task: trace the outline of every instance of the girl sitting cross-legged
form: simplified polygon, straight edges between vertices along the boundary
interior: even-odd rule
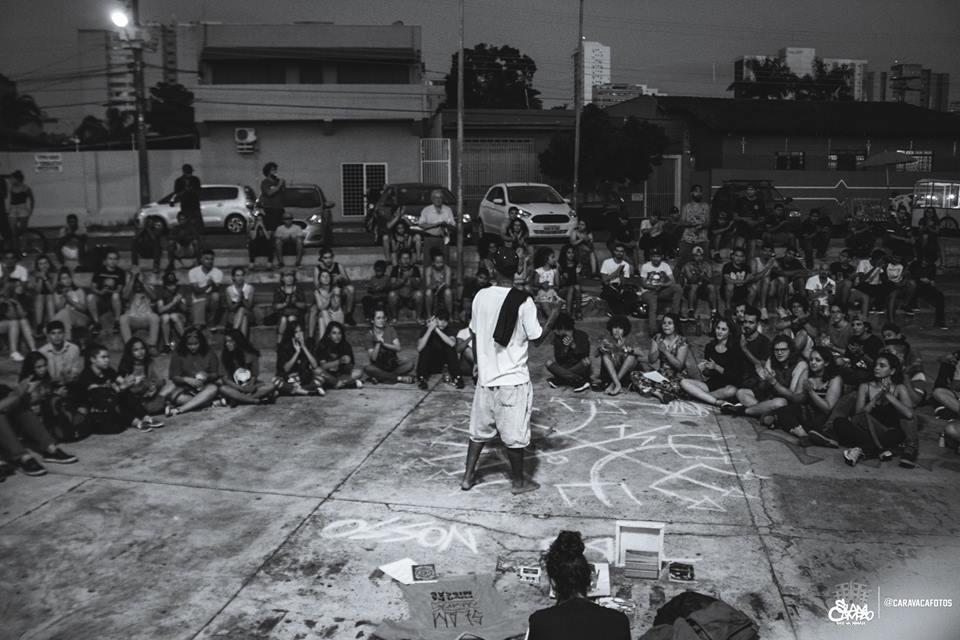
[[[703,360],[698,364],[703,380],[692,378],[684,378],[680,383],[681,388],[688,395],[696,400],[718,407],[725,404],[734,406],[728,401],[736,397],[737,387],[742,377],[743,356],[739,344],[739,338],[734,333],[734,327],[728,319],[719,318],[714,321],[712,333],[713,338],[705,347]]]
[[[813,347],[808,363],[808,375],[802,386],[804,397],[800,402],[792,403],[778,409],[763,418],[769,426],[778,428],[797,436],[803,446],[815,445],[836,448],[838,443],[828,436],[828,422],[834,409],[837,405],[843,390],[843,380],[833,361],[833,354],[826,346]]]
[[[332,321],[327,325],[326,330],[316,349],[316,355],[319,365],[319,371],[324,387],[336,389],[349,388],[362,388],[361,376],[362,372],[356,366],[352,347],[347,340],[345,328],[340,322]]]
[[[171,357],[168,377],[175,387],[168,398],[167,415],[172,416],[211,405],[217,397],[221,372],[218,359],[209,346],[205,336],[199,328],[192,326],[186,329],[181,337],[177,346]]]
[[[118,367],[118,374],[125,380],[129,380],[131,384],[129,390],[143,405],[148,415],[158,415],[164,413],[168,395],[174,390],[174,385],[164,380],[158,373],[145,341],[135,337],[126,342]]]
[[[259,365],[260,353],[238,328],[225,329],[221,361],[223,373],[220,388],[220,394],[231,406],[242,404],[266,404],[274,401],[279,391],[279,381],[265,382],[259,380]]]
[[[122,432],[131,426],[142,431],[149,431],[164,424],[148,415],[146,409],[131,389],[135,383],[135,377],[121,376],[110,365],[110,356],[108,350],[102,345],[94,344],[87,347],[85,355],[85,368],[73,386],[74,398],[80,412],[87,414],[86,426],[89,432],[101,434],[114,434]]]
[[[291,321],[287,326],[277,347],[276,380],[274,384],[279,384],[283,395],[299,396],[312,395],[325,395],[321,380],[319,376],[319,363],[308,344],[306,336],[302,325],[296,321]]]

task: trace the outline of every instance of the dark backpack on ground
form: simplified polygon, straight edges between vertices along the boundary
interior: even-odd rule
[[[758,628],[755,622],[742,612],[722,601],[707,595],[691,591],[687,591],[673,598],[659,609],[655,618],[653,627],[640,637],[641,640],[759,640]]]

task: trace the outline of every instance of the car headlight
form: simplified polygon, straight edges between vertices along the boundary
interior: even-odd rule
[[[533,215],[532,213],[521,208],[519,208],[516,215],[520,217],[529,217]]]
[[[470,222],[472,218],[471,218],[470,214],[463,214],[461,218],[463,224],[466,224]]]
[[[403,214],[403,218],[410,226],[415,225],[419,223],[419,217],[415,216],[411,214]]]
[[[314,214],[309,217],[308,222],[308,223],[313,224],[319,224],[322,222],[322,218],[323,217],[318,214]]]

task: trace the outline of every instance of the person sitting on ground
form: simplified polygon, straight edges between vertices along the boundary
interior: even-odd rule
[[[130,286],[126,298],[127,303],[126,312],[121,315],[119,320],[121,337],[125,343],[129,342],[135,329],[148,328],[148,338],[147,343],[151,351],[155,353],[159,337],[160,317],[154,310],[153,304],[156,297],[153,288],[145,283],[138,268],[132,268],[130,275]]]
[[[167,242],[168,258],[167,270],[174,270],[176,261],[192,260],[199,265],[202,249],[202,241],[197,229],[189,220],[186,214],[182,211],[177,214],[177,223],[169,233]]]
[[[151,431],[153,428],[163,426],[162,422],[147,415],[147,411],[140,401],[130,390],[135,380],[130,376],[122,377],[111,367],[109,351],[103,345],[90,344],[85,351],[85,368],[72,387],[72,394],[79,411],[87,416],[85,426],[90,433],[99,434],[115,434],[120,433],[131,427],[141,431]]]
[[[301,323],[295,320],[287,323],[286,328],[277,346],[276,376],[274,383],[280,390],[280,394],[288,396],[325,395],[322,377],[319,370],[319,363],[311,349]]]
[[[208,406],[218,397],[221,374],[219,362],[209,345],[202,330],[195,326],[190,326],[182,335],[171,357],[169,365],[168,378],[175,386],[168,399],[167,416],[173,416]]]
[[[295,322],[302,325],[308,310],[308,304],[305,293],[299,287],[296,280],[296,271],[292,269],[285,269],[280,276],[280,280],[273,294],[273,309],[268,319],[268,324],[277,324],[277,341],[285,333],[289,324]]]
[[[48,369],[52,382],[57,386],[67,385],[77,379],[83,369],[83,359],[79,347],[66,338],[65,326],[60,320],[53,320],[46,325],[47,343],[41,346],[38,350],[47,360]]]
[[[418,266],[413,263],[413,255],[408,249],[402,249],[399,253],[399,263],[391,269],[390,277],[391,289],[388,295],[388,305],[391,321],[399,320],[399,313],[402,308],[412,308],[418,321],[423,321],[423,293],[421,289],[421,274]]]
[[[913,299],[916,286],[905,264],[896,255],[891,255],[887,260],[885,267],[881,274],[882,286],[887,290],[887,316],[889,322],[894,322],[896,310],[902,305],[906,308]]]
[[[934,414],[938,419],[952,421],[960,418],[960,350],[956,350],[941,357],[937,376],[933,386],[932,397],[936,406]]]
[[[904,382],[914,406],[920,406],[927,398],[929,391],[921,353],[911,345],[904,335],[900,327],[893,323],[885,323],[881,329],[881,334],[884,345],[881,351],[885,351],[897,356],[902,365]]]
[[[56,256],[61,266],[65,265],[65,260],[77,260],[81,265],[85,264],[87,249],[87,230],[85,225],[81,223],[76,214],[67,214],[65,221],[65,226],[59,230],[58,235]]]
[[[292,214],[284,212],[282,219],[282,224],[273,231],[273,238],[275,251],[277,260],[277,264],[280,268],[284,268],[284,256],[285,252],[292,251],[295,256],[295,267],[301,267],[304,250],[304,242],[305,232],[303,228],[293,223],[293,218]]]
[[[722,297],[728,310],[740,303],[753,304],[757,289],[757,281],[761,278],[756,274],[752,274],[747,263],[746,254],[744,248],[736,247],[731,253],[731,261],[723,266],[721,273],[722,282],[721,287]]]
[[[837,284],[830,274],[830,266],[825,262],[821,262],[816,273],[808,278],[804,286],[804,292],[807,297],[814,312],[820,315],[827,315],[832,300],[842,305],[842,300],[837,299]]]
[[[683,290],[676,282],[672,267],[664,261],[660,250],[654,249],[650,251],[650,260],[642,265],[639,271],[641,286],[640,298],[646,304],[648,311],[647,319],[649,336],[656,333],[660,304],[665,302],[670,303],[666,310],[679,313]]]
[[[804,397],[798,402],[793,402],[774,410],[767,421],[770,427],[786,431],[797,437],[802,446],[821,446],[837,448],[839,444],[830,436],[833,409],[837,406],[843,391],[843,381],[838,369],[834,364],[832,352],[824,346],[814,347],[809,358],[807,378],[800,386]]]
[[[449,376],[454,382],[458,389],[464,388],[463,378],[459,374],[459,360],[456,350],[456,338],[458,327],[450,323],[450,317],[444,308],[440,308],[435,315],[428,319],[427,323],[416,344],[418,354],[416,372],[418,386],[422,391],[427,389],[430,375],[441,373],[446,365]]]
[[[339,290],[335,285],[335,276],[322,269],[317,275],[317,287],[314,293],[314,304],[310,309],[311,319],[307,337],[312,339],[316,336],[322,336],[326,331],[327,325],[331,322],[344,322],[344,313],[341,307],[341,296]]]
[[[851,306],[859,303],[861,312],[865,315],[869,313],[874,313],[873,306],[882,304],[886,300],[887,288],[883,282],[883,273],[886,268],[886,253],[881,249],[876,249],[871,253],[870,258],[859,260],[854,276],[854,285],[849,294]]]
[[[163,276],[163,285],[159,291],[156,303],[156,311],[160,318],[160,324],[163,337],[163,350],[166,354],[177,347],[174,338],[174,331],[178,337],[183,335],[186,325],[187,303],[178,281],[177,274],[173,271],[166,271]]]
[[[50,374],[48,362],[45,356],[38,351],[31,351],[27,355],[20,369],[18,382],[28,382],[28,387],[18,408],[19,412],[28,413],[33,417],[40,420],[51,434],[60,432],[52,422],[53,416],[51,408],[55,395],[56,386]],[[11,415],[15,421],[19,419],[21,415]]]
[[[361,300],[361,304],[365,319],[370,323],[375,308],[387,308],[389,294],[391,290],[391,280],[387,273],[388,262],[384,260],[376,260],[373,266],[373,275],[367,286],[367,294]]]
[[[840,304],[830,304],[829,309],[829,321],[821,325],[822,328],[815,339],[816,344],[827,348],[831,353],[833,359],[843,357],[852,334],[852,326],[848,319],[845,307]]]
[[[760,385],[761,379],[759,373],[771,356],[771,341],[759,331],[759,312],[755,307],[747,306],[744,311],[743,318],[739,325],[739,350],[743,358],[742,377],[737,386],[739,395],[739,390],[756,388]],[[744,408],[741,403],[731,403],[727,402],[720,405],[721,411],[726,414],[733,415],[742,415]]]
[[[680,320],[676,314],[666,313],[660,323],[659,332],[652,336],[648,363],[642,369],[658,373],[664,380],[654,380],[647,376],[640,369],[632,373],[632,384],[641,395],[648,395],[656,398],[662,403],[666,404],[678,398],[682,391],[681,384],[682,380],[687,377],[687,360],[690,353],[689,345],[680,333]]]
[[[755,368],[759,382],[756,386],[738,388],[737,396],[738,405],[736,414],[760,419],[761,424],[770,427],[772,423],[771,413],[789,404],[802,402],[805,397],[803,386],[808,374],[808,365],[798,352],[792,339],[787,336],[780,335],[773,339],[771,349],[772,354],[762,366]]]
[[[760,320],[765,322],[768,318],[768,302],[771,298],[778,303],[788,283],[786,279],[780,272],[780,264],[776,257],[774,248],[771,243],[763,242],[758,255],[754,256],[751,266],[751,275],[755,278],[758,302],[761,315]]]
[[[163,221],[158,217],[152,217],[145,221],[142,228],[133,239],[131,250],[131,265],[138,266],[141,258],[153,261],[153,272],[159,274],[165,246],[165,233]]]
[[[123,312],[123,301],[128,298],[132,285],[132,281],[126,272],[118,266],[119,255],[117,251],[111,248],[106,251],[101,267],[94,272],[91,280],[90,293],[87,297],[88,309],[91,317],[96,319],[101,329],[105,329],[105,318],[108,313],[113,312],[114,327],[119,330],[119,319]]]
[[[462,323],[468,324],[472,316],[472,303],[477,293],[491,285],[489,272],[485,267],[480,267],[477,271],[475,277],[466,281],[461,289],[460,300],[460,305],[461,309],[460,318]]]
[[[249,336],[249,328],[254,316],[253,310],[254,300],[254,287],[245,281],[246,271],[242,266],[235,266],[231,273],[231,284],[224,289],[224,297],[226,304],[227,316],[225,320],[228,326],[237,330],[245,336]]]
[[[631,265],[626,260],[626,247],[620,243],[614,246],[612,257],[605,259],[600,268],[602,288],[600,297],[608,303],[609,315],[626,315],[636,313],[638,301],[636,291],[631,287],[625,286],[634,273]]]
[[[329,248],[322,248],[318,264],[314,269],[313,274],[314,287],[317,288],[320,271],[327,271],[332,275],[334,286],[339,289],[341,299],[339,308],[343,308],[345,325],[355,326],[356,322],[353,316],[355,300],[355,288],[345,270],[334,258],[334,251]]]
[[[425,314],[435,314],[442,306],[450,316],[453,312],[453,295],[454,287],[453,272],[446,263],[443,250],[439,247],[434,247],[430,254],[430,264],[425,268],[424,279],[424,294]]]
[[[697,364],[703,380],[687,377],[680,381],[680,387],[688,395],[696,400],[714,406],[720,406],[735,398],[742,376],[743,357],[740,352],[739,339],[730,321],[719,317],[714,319],[711,333],[712,338],[705,347],[703,360]]]
[[[34,271],[30,280],[30,289],[34,292],[33,309],[34,327],[38,333],[37,337],[42,337],[42,331],[47,321],[52,320],[55,313],[55,302],[54,297],[57,284],[57,274],[53,272],[51,260],[45,255],[41,254],[36,258]]]
[[[77,462],[76,457],[62,450],[52,438],[41,420],[33,413],[25,409],[34,381],[23,378],[13,390],[0,384],[0,458],[19,467],[26,475],[41,476],[47,473],[46,468],[30,454],[24,445],[28,445],[46,462],[69,464]]]
[[[224,274],[218,267],[214,266],[214,253],[212,249],[207,249],[202,252],[199,265],[192,268],[188,271],[188,282],[192,293],[191,312],[193,325],[202,329],[208,326],[217,326],[221,309],[221,294],[219,289],[223,282]]]
[[[780,287],[781,291],[781,299],[785,299],[789,295],[803,294],[805,285],[811,273],[806,268],[803,254],[797,249],[791,247],[787,249],[784,255],[777,260],[779,266],[780,276],[784,284]]]
[[[584,274],[584,277],[595,277],[599,274],[597,253],[594,248],[594,239],[593,234],[589,231],[587,223],[583,218],[579,218],[576,225],[570,229],[568,235],[569,245],[575,248],[577,264],[581,267],[581,273],[588,269]]]
[[[576,250],[573,245],[567,244],[560,249],[558,265],[559,287],[557,291],[566,304],[566,311],[578,320],[582,320],[582,292],[579,280],[582,267],[576,256]]]
[[[922,259],[913,262],[910,266],[910,275],[915,285],[912,297],[907,304],[907,315],[914,315],[918,310],[917,305],[918,299],[922,298],[934,306],[935,316],[933,326],[943,330],[948,330],[945,317],[945,295],[936,285],[937,275],[936,258],[933,253],[922,254]]]
[[[358,389],[364,387],[361,380],[362,372],[356,365],[352,346],[347,342],[345,326],[341,323],[334,321],[327,325],[326,330],[317,346],[315,355],[319,364],[319,373],[324,387],[333,389],[354,388]]]
[[[858,385],[869,380],[872,376],[873,365],[883,346],[882,339],[872,334],[872,325],[858,312],[850,319],[851,331],[844,354],[837,359],[845,384],[852,385]]]
[[[139,400],[148,416],[160,415],[164,413],[168,396],[174,389],[173,385],[162,378],[151,355],[147,344],[141,338],[133,338],[126,342],[118,367],[118,376],[131,386],[127,387],[131,394]],[[150,426],[156,427],[163,425],[157,420],[152,420]]]
[[[904,382],[901,361],[890,353],[881,353],[875,361],[872,380],[860,384],[857,391],[856,412],[851,418],[840,417],[834,421],[834,432],[839,443],[848,448],[843,451],[843,459],[847,465],[853,466],[865,459],[878,458],[882,461],[892,460],[897,445],[902,445],[900,451],[900,467],[913,468],[916,464],[918,449],[914,408]]]
[[[807,358],[815,345],[815,341],[822,333],[821,327],[822,323],[810,313],[810,307],[807,299],[801,296],[794,296],[789,300],[790,310],[788,311],[782,307],[778,307],[777,311],[778,315],[774,327],[775,333],[785,335],[793,339],[796,348],[803,358]]]
[[[385,310],[379,309],[375,311],[371,329],[369,333],[370,345],[367,349],[370,363],[364,368],[364,372],[372,382],[399,383],[412,383],[416,380],[409,374],[415,369],[415,363],[399,357],[401,346],[395,328],[387,325],[387,318]]]
[[[829,267],[831,278],[836,282],[836,300],[850,307],[851,306],[850,293],[853,287],[857,263],[857,260],[851,256],[849,249],[842,249],[837,261],[830,263]],[[866,314],[866,309],[862,311]]]
[[[477,379],[475,336],[467,325],[457,333],[457,344],[456,349],[459,359],[459,368],[460,376],[471,376],[475,385],[477,384]]]
[[[554,307],[562,305],[563,301],[557,290],[559,283],[559,271],[555,252],[550,247],[543,247],[537,250],[534,262],[535,268],[532,274],[531,286],[535,292],[535,301],[538,308],[545,317],[550,317]]]
[[[247,232],[247,246],[249,265],[249,269],[252,271],[256,269],[257,265],[256,261],[258,257],[267,257],[267,268],[272,270],[273,266],[273,259],[276,252],[271,231],[267,228],[264,216],[255,216]]]
[[[259,380],[260,368],[260,352],[254,347],[243,333],[234,328],[229,328],[224,331],[223,347],[220,358],[223,375],[221,379],[220,393],[230,406],[264,404],[271,403],[278,393],[278,384]]]
[[[591,581],[591,567],[584,555],[585,546],[580,533],[572,531],[561,531],[556,540],[550,545],[545,562],[548,579],[557,599],[557,605],[537,611],[529,617],[527,640],[580,640],[584,638],[602,638],[606,640],[629,640],[631,636],[630,622],[625,614],[596,604],[587,598]]]
[[[679,275],[679,282],[683,289],[688,305],[688,309],[686,319],[695,320],[699,300],[707,300],[711,310],[711,317],[719,317],[717,287],[712,282],[712,268],[705,263],[704,251],[702,247],[696,246],[691,251],[692,258],[685,263]],[[685,319],[681,314],[680,319]]]
[[[575,328],[574,320],[569,313],[561,312],[557,316],[554,326],[553,346],[554,358],[546,361],[545,367],[552,377],[547,379],[548,385],[555,389],[561,386],[572,387],[576,393],[590,389],[590,382],[592,375],[589,338],[585,332]]]
[[[624,315],[615,315],[608,320],[606,327],[609,337],[602,338],[595,353],[600,359],[600,383],[595,390],[603,390],[609,395],[617,395],[621,393],[624,384],[630,385],[630,375],[636,367],[638,350],[627,338],[631,331],[630,320]]]

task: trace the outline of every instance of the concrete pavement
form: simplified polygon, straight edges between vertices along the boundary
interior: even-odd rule
[[[374,571],[378,565],[405,557],[435,565],[440,574],[492,573],[512,612],[523,616],[550,603],[545,591],[496,570],[499,562],[534,561],[561,528],[582,531],[592,561],[612,560],[616,520],[652,520],[666,523],[665,557],[695,559],[699,591],[717,594],[758,620],[763,638],[955,638],[960,624],[960,588],[956,579],[960,526],[960,457],[936,446],[937,424],[927,418],[922,434],[920,468],[904,471],[894,463],[845,466],[836,450],[796,448],[741,420],[683,400],[665,406],[633,394],[616,397],[548,388],[541,368],[549,349],[532,349],[536,407],[529,470],[543,488],[516,498],[508,492],[506,459],[498,447],[487,448],[481,461],[483,482],[467,493],[459,490],[472,388],[458,391],[437,381],[427,393],[400,384],[331,392],[325,398],[281,399],[276,406],[208,410],[171,419],[163,430],[92,438],[68,447],[81,461],[71,466],[48,465],[50,475],[38,479],[17,475],[0,485],[0,638],[279,638],[368,638],[379,621],[406,617],[406,606],[396,583]],[[613,569],[613,593],[636,604],[634,636],[649,628],[657,607],[687,586],[665,581],[629,580]],[[827,619],[835,586],[852,581],[867,586],[875,619],[863,627],[838,626]],[[953,608],[897,609],[881,606],[880,596],[953,598]],[[944,336],[932,332],[920,338],[928,354]],[[600,332],[600,320],[584,323],[593,338]]]

